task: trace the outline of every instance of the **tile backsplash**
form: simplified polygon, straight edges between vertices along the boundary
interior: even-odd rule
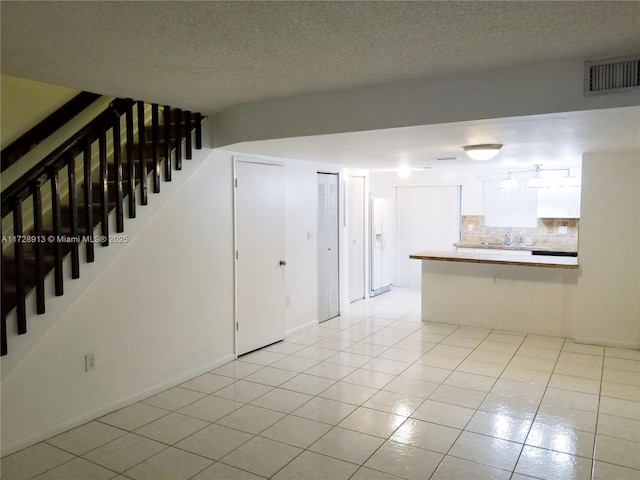
[[[462,215],[461,238],[461,243],[468,244],[478,244],[484,242],[504,242],[504,236],[507,232],[513,242],[522,243],[530,243],[546,247],[558,247],[566,250],[571,249],[577,251],[578,241],[579,219],[573,218],[538,218],[538,224],[536,228],[506,227],[485,227],[483,215]],[[566,227],[567,233],[559,233],[559,227]],[[469,225],[473,226],[469,232]]]

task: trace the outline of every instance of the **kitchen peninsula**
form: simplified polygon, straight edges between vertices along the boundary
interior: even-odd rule
[[[510,255],[506,253],[450,252],[425,251],[410,255],[410,259],[422,260],[422,321],[457,324],[475,327],[515,331],[554,336],[568,336],[573,332],[576,319],[576,303],[577,283],[580,273],[578,257],[534,255]]]

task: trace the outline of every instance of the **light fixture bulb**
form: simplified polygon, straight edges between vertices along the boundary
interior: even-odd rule
[[[478,145],[468,145],[462,147],[469,156],[473,159],[479,161],[485,161],[495,157],[503,146],[502,144],[482,144]]]

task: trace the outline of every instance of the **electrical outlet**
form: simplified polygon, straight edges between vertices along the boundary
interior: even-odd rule
[[[95,353],[90,353],[85,355],[85,371],[88,372],[96,369],[96,364]]]
[[[467,231],[471,232],[472,230],[473,232],[474,226],[473,224],[472,224],[468,224],[467,229]]]
[[[561,234],[567,234],[568,232],[568,227],[566,226],[559,226],[558,229],[558,233]]]

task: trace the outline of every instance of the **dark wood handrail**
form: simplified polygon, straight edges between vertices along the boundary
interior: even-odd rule
[[[47,174],[48,170],[54,165],[64,160],[66,155],[76,155],[81,152],[84,146],[84,142],[87,138],[92,142],[97,139],[102,128],[113,124],[114,115],[120,116],[125,112],[128,106],[133,104],[133,100],[116,99],[100,114],[52,152],[18,179],[2,191],[1,213],[3,218],[11,212],[16,198],[25,199],[29,194],[29,183],[36,181]]]
[[[82,111],[102,96],[89,92],[81,92],[73,98],[6,147],[0,152],[1,158],[1,171],[3,172],[31,150]]]

